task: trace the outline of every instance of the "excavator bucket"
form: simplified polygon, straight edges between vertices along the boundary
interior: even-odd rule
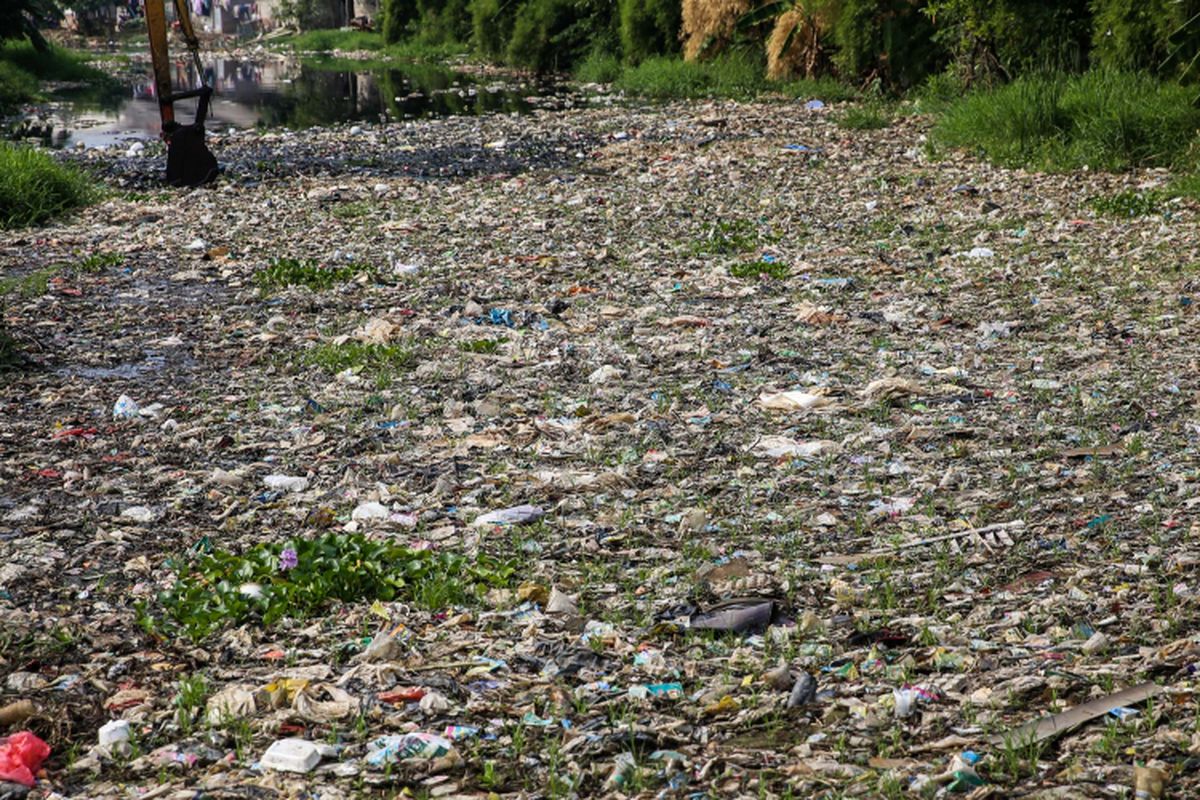
[[[201,94],[195,122],[185,125],[172,122],[164,124],[163,135],[167,149],[166,182],[173,186],[195,187],[211,182],[220,173],[216,158],[207,147],[204,140],[205,135],[204,122],[211,89]]]
[[[173,186],[196,187],[210,182],[216,178],[219,172],[217,160],[204,143],[204,129],[202,124],[181,125],[173,132],[166,135],[167,154],[166,181]]]
[[[147,0],[145,10],[156,88],[162,123],[162,136],[167,148],[166,181],[173,186],[196,187],[215,180],[220,171],[215,157],[206,146],[204,125],[213,88],[201,84],[199,88],[174,93],[171,80],[171,68],[167,48],[166,0]],[[188,45],[198,75],[202,74],[198,52],[198,42],[193,29],[186,0],[175,0],[174,4],[181,31]],[[191,98],[200,98],[193,123],[180,125],[174,118],[174,102]]]

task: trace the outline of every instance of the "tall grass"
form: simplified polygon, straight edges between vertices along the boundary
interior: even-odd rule
[[[30,148],[0,143],[0,228],[14,228],[41,224],[60,214],[92,202],[96,198],[97,192],[88,177],[69,167],[59,164],[46,154]]]
[[[22,103],[40,100],[40,80],[63,82],[86,83],[93,89],[103,92],[120,91],[120,85],[115,79],[88,65],[81,56],[53,46],[45,51],[36,50],[27,40],[0,43],[0,113],[5,113]]]
[[[0,60],[0,112],[36,98],[38,91],[38,81],[34,76],[7,62]]]
[[[935,146],[968,149],[999,165],[1065,171],[1085,167],[1117,171],[1140,166],[1184,169],[1196,165],[1197,130],[1200,126],[1200,110],[1192,105],[1193,91],[1175,84],[1162,83],[1145,74],[1097,70],[1078,75],[1049,74],[1024,76],[1000,88],[970,94],[944,109],[932,135]]]
[[[0,61],[43,80],[60,81],[92,81],[104,76],[99,71],[87,64],[85,59],[80,55],[55,46],[43,51],[37,50],[28,40],[6,42],[0,45]]]
[[[670,57],[659,57],[648,59],[633,67],[623,67],[611,81],[615,89],[646,97],[664,99],[692,99],[710,97],[746,100],[768,94],[780,94],[794,98],[819,98],[826,101],[839,101],[853,98],[857,94],[853,89],[832,79],[773,81],[765,77],[761,58],[734,53],[706,61],[686,61]],[[598,58],[585,61],[576,77],[582,80],[597,80],[615,69],[611,62]]]

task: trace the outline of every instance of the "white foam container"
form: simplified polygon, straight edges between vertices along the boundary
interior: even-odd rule
[[[309,740],[293,738],[288,738],[275,741],[268,749],[260,759],[260,764],[264,767],[281,771],[297,773],[307,773],[314,769],[321,760],[321,755],[317,745]]]

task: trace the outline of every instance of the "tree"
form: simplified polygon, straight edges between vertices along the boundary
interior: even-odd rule
[[[337,28],[346,23],[345,6],[343,0],[282,0],[279,7],[279,15],[284,18],[291,19],[303,30],[307,30]]]
[[[0,5],[0,40],[28,38],[38,50],[48,50],[48,44],[38,31],[39,23],[59,18],[58,9],[53,0],[5,0]]]

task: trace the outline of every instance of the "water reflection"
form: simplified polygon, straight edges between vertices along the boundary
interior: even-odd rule
[[[473,76],[434,65],[417,64],[358,71],[338,69],[342,64],[288,60],[256,62],[217,58],[204,64],[205,80],[216,89],[210,112],[210,129],[266,127],[300,128],[344,122],[495,113],[525,113],[533,107],[530,96],[549,100],[550,105],[560,96],[554,86],[482,83]],[[153,85],[148,72],[127,84],[123,92],[108,92],[102,96],[80,91],[56,93],[52,104],[10,124],[9,138],[34,138],[51,147],[104,146],[118,142],[157,137],[161,125]],[[195,86],[195,76],[180,62],[173,77],[178,86]],[[176,103],[177,117],[188,122],[194,113],[195,101]]]

